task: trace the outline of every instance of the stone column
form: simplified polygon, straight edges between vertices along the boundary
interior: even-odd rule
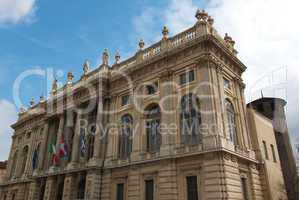
[[[172,154],[174,150],[175,138],[177,131],[173,129],[172,123],[173,124],[175,124],[175,112],[176,114],[174,107],[174,93],[172,79],[172,73],[168,71],[161,75],[161,82],[160,86],[161,94],[162,105],[160,105],[161,107],[161,130],[162,142],[160,152],[161,155],[167,155]]]
[[[57,154],[59,152],[60,144],[60,140],[62,136],[64,129],[65,119],[65,115],[63,114],[61,114],[59,118],[60,118],[59,121],[60,119],[59,124],[59,126],[56,139],[56,150]]]
[[[28,197],[28,200],[37,200],[38,198],[38,185],[36,181],[35,180],[31,182],[30,185]]]
[[[44,196],[44,198],[42,199],[47,200],[51,200],[55,198],[56,192],[56,181],[54,177],[48,177],[46,182],[46,186]]]
[[[45,155],[47,154],[47,150],[49,134],[49,126],[48,121],[45,121],[44,129],[42,135],[43,133],[43,138],[40,151],[39,154],[38,165],[38,169],[40,172],[43,168],[45,163]]]
[[[104,109],[103,104],[103,97],[100,96],[98,101],[97,116],[96,122],[97,128],[97,130],[95,134],[94,147],[94,152],[93,157],[90,162],[89,165],[100,165],[101,161],[101,146],[103,139],[102,141],[104,127],[103,120],[103,113]]]
[[[71,161],[68,165],[68,169],[69,168],[71,169],[75,167],[79,160],[80,143],[80,121],[81,117],[80,113],[77,113],[76,123],[75,128],[73,140],[72,151]]]
[[[76,192],[75,194],[76,188],[76,176],[72,174],[69,174],[68,176],[67,174],[64,180],[64,185],[63,196],[63,200],[71,200],[76,199]]]
[[[85,199],[100,199],[100,195],[101,179],[101,171],[99,170],[95,170],[88,172],[88,173],[86,177],[86,186],[85,195]]]

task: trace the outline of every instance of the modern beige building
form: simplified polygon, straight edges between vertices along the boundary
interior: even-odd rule
[[[8,161],[8,169],[5,183],[1,185],[0,200],[62,200],[84,199],[107,200],[214,200],[218,199],[261,200],[287,200],[286,191],[272,122],[257,111],[245,105],[244,91],[245,87],[241,77],[246,68],[238,58],[232,38],[227,35],[222,39],[213,26],[214,21],[205,11],[197,11],[194,26],[173,37],[169,37],[167,28],[163,27],[161,41],[146,48],[143,39],[139,43],[139,48],[135,55],[127,60],[122,61],[118,52],[113,63],[110,67],[108,50],[103,51],[102,64],[92,71],[87,61],[83,67],[83,73],[79,81],[73,82],[73,73],[68,73],[67,82],[63,88],[58,88],[56,79],[53,83],[51,95],[46,101],[43,97],[37,105],[32,102],[28,110],[21,109],[18,121],[12,126],[15,131]]]

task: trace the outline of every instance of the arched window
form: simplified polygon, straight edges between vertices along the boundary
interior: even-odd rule
[[[86,174],[81,174],[79,175],[78,188],[77,199],[79,200],[83,199],[81,200],[85,199],[85,195],[86,179]]]
[[[160,124],[161,118],[160,107],[156,104],[149,106],[146,110],[146,125],[147,145],[147,150],[150,152],[155,152],[159,151],[161,145],[161,141]]]
[[[232,103],[228,100],[226,99],[225,103],[226,109],[227,121],[229,136],[230,140],[236,145],[238,144],[237,135],[237,129],[236,125],[235,112]]]
[[[18,158],[18,151],[17,149],[13,155],[12,163],[11,168],[10,176],[11,178],[15,176],[16,174],[16,166]]]
[[[28,154],[28,151],[29,147],[27,146],[26,145],[23,149],[21,159],[22,157],[22,161],[20,175],[22,175],[24,173],[26,166]]]
[[[39,159],[40,145],[40,143],[39,143],[33,153],[32,162],[32,169],[34,170],[38,167]]]
[[[129,157],[132,151],[132,136],[133,130],[132,132],[133,126],[133,119],[131,115],[127,114],[121,117],[121,131],[119,137],[119,156],[121,159],[125,159]]]
[[[202,135],[200,129],[201,122],[201,118],[199,100],[195,95],[190,93],[190,94],[183,96],[181,100],[181,112],[180,116],[181,120],[181,129],[182,143],[185,144],[197,144],[201,142],[202,140]]]

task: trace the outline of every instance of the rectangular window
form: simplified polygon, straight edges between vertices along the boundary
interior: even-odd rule
[[[265,156],[266,159],[269,160],[269,157],[266,143],[267,142],[263,141],[263,145]]]
[[[241,178],[242,189],[243,199],[245,200],[249,200],[248,194],[247,183],[247,179],[245,178]]]
[[[156,94],[158,90],[158,82],[154,82],[153,84],[147,85],[146,86],[147,94],[149,95]]]
[[[145,200],[154,200],[154,181],[152,180],[146,180],[145,183]]]
[[[124,106],[129,104],[129,102],[130,96],[128,95],[124,95],[123,97],[122,95],[121,101],[121,105]]]
[[[299,146],[296,147],[297,151],[297,154],[299,154]]]
[[[181,75],[180,76],[180,83],[181,85],[189,83],[195,80],[195,77],[193,69],[192,71],[187,72]]]
[[[198,189],[197,180],[197,176],[188,176],[190,177],[186,177],[187,183],[187,200],[196,200],[200,199],[198,197]]]
[[[228,79],[224,78],[224,88],[226,89],[230,89],[231,87],[230,81]]]
[[[272,143],[271,145],[271,149],[274,163],[275,162],[277,162],[275,151],[274,145]]]
[[[117,189],[116,200],[124,200],[125,199],[124,196],[124,184],[123,183],[119,183],[118,185],[117,183]]]

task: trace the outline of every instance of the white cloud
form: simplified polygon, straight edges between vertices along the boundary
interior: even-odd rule
[[[0,24],[15,24],[21,22],[25,22],[32,21],[33,18],[34,20],[34,12],[36,8],[35,6],[36,0],[0,0]]]
[[[299,1],[295,0],[286,0],[284,1],[276,0],[206,0],[205,9],[215,18],[215,26],[222,36],[227,32],[231,35],[236,42],[236,48],[239,52],[239,57],[245,64],[248,68],[244,75],[244,79],[247,85],[247,100],[256,95],[249,92],[254,88],[258,95],[260,94],[255,84],[258,80],[258,86],[266,79],[270,78],[272,83],[278,80],[274,74],[284,74],[277,71],[278,68],[287,69],[288,75],[286,81],[279,77],[286,84],[268,84],[269,89],[264,89],[264,96],[280,96],[281,88],[284,94],[282,96],[287,96],[287,114],[290,132],[293,138],[298,137],[299,128],[297,124],[296,116],[299,111],[298,103],[299,97],[297,94],[299,90],[299,66],[298,62],[299,54],[299,27],[296,26],[299,15],[298,9],[299,5]],[[196,19],[194,17],[195,11],[203,1],[181,0],[168,0],[168,4],[166,8],[151,8],[151,12],[149,16],[160,16],[160,21],[150,21],[149,27],[146,20],[140,21],[142,25],[134,27],[142,30],[149,35],[152,33],[152,38],[161,37],[161,33],[155,34],[162,26],[164,21],[172,33],[177,33],[182,31],[186,28],[194,25]],[[134,24],[139,25],[139,23]]]
[[[17,112],[15,107],[11,102],[2,99],[1,101],[0,99],[0,160],[5,160],[8,158],[9,150],[10,150],[11,136],[13,130],[10,127],[10,125],[17,121]]]

